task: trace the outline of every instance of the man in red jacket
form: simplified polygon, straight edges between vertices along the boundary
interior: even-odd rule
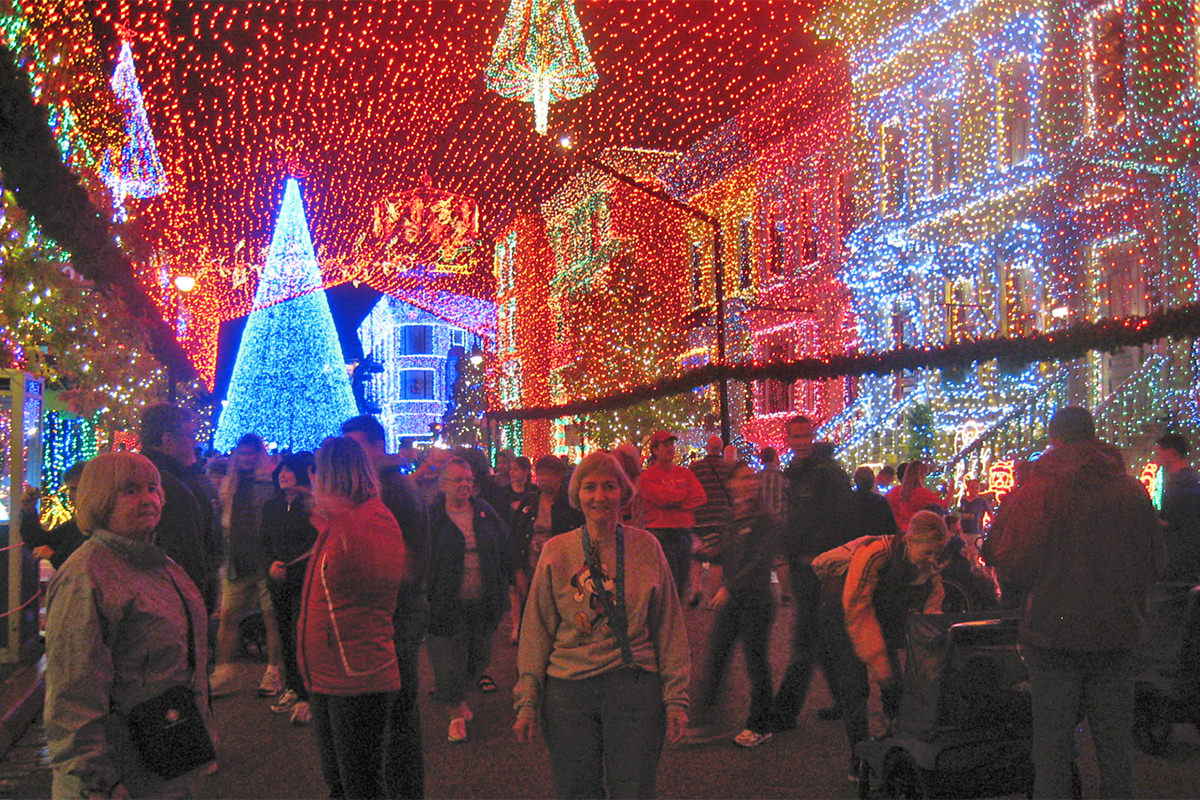
[[[1049,423],[1050,448],[1034,465],[1029,480],[1006,497],[982,552],[1007,587],[1022,595],[1020,629],[1021,652],[1028,666],[1033,706],[1032,756],[1035,769],[1034,798],[1071,796],[1076,724],[1080,712],[1088,718],[1099,766],[1102,797],[1132,797],[1133,650],[1138,640],[1146,589],[1164,562],[1164,545],[1154,509],[1141,483],[1127,473],[1119,450],[1096,439],[1092,416],[1085,408],[1067,407],[1056,412]]]
[[[652,462],[640,475],[637,482],[637,489],[644,502],[646,528],[658,538],[674,578],[679,596],[683,598],[687,587],[692,547],[693,510],[706,502],[707,496],[697,477],[691,470],[674,464],[676,436],[666,431],[657,431],[650,437],[649,444]]]

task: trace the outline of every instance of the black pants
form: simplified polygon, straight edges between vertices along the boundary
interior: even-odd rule
[[[401,726],[396,724],[400,691],[341,696],[312,693],[313,726],[317,741],[323,775],[329,789],[329,797],[356,800],[370,798],[389,798],[399,796],[390,781],[398,760],[403,758],[405,749],[401,741]]]
[[[775,609],[774,603],[769,593],[764,591],[762,595],[733,595],[719,612],[710,635],[708,656],[697,694],[696,718],[699,722],[715,708],[729,657],[738,638],[742,639],[746,667],[751,686],[751,705],[745,727],[757,733],[769,732],[769,714],[772,703],[772,683],[768,658],[769,637]]]
[[[831,665],[824,673],[835,699],[843,710],[843,721],[852,757],[856,743],[867,738],[869,730],[867,709],[870,690],[870,683],[866,667],[858,658],[846,629],[840,588],[845,584],[842,580],[836,580],[836,592],[832,587],[823,593],[819,613],[819,623],[821,634]]]
[[[821,584],[807,562],[793,561],[788,569],[795,614],[793,631],[791,660],[772,704],[771,717],[772,728],[777,731],[793,727],[806,699],[815,665],[820,660],[828,682],[832,683],[836,669],[824,644],[819,622],[819,612],[821,601]]]
[[[301,700],[308,700],[309,696],[300,674],[297,657],[297,627],[300,615],[300,608],[302,596],[302,580],[298,583],[288,580],[282,581],[268,580],[268,589],[274,607],[284,664],[284,680],[286,688],[295,692]]]
[[[688,583],[691,564],[690,560],[692,549],[691,530],[687,528],[661,528],[649,530],[659,541],[676,585],[677,592],[680,598],[684,598]]]

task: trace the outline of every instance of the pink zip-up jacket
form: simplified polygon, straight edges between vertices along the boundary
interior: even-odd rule
[[[297,647],[300,672],[310,693],[342,696],[399,690],[400,686],[393,621],[399,593],[409,565],[404,541],[396,519],[377,496],[357,505],[347,501],[327,501],[312,517],[318,534],[304,583]]]

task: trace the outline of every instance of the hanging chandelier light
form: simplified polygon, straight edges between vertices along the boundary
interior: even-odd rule
[[[493,49],[486,73],[486,86],[502,96],[534,103],[536,131],[543,135],[547,134],[549,104],[583,96],[597,87],[598,79],[572,0],[511,0],[507,16]]]

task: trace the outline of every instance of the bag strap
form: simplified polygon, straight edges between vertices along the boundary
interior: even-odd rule
[[[581,528],[585,561],[589,569],[596,595],[615,635],[622,653],[622,659],[625,666],[633,666],[634,662],[628,631],[625,597],[625,542],[622,527],[618,524],[616,532],[616,556],[615,595],[605,587],[598,552],[592,543],[585,523]]]
[[[167,575],[182,604],[187,623],[188,664],[190,674],[189,681],[190,686],[194,681],[196,670],[196,654],[193,622],[187,602],[178,584],[171,573],[169,562],[166,568]]]
[[[728,506],[732,509],[734,505],[733,501],[730,495],[724,479],[720,475],[711,461],[705,459],[701,462],[705,464],[716,479],[725,497]]]

